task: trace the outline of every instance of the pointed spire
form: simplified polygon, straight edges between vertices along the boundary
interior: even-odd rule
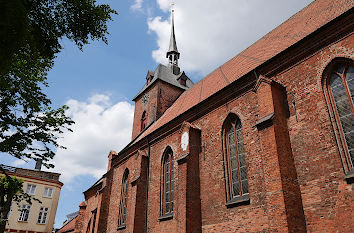
[[[180,73],[180,69],[178,66],[178,60],[180,56],[180,53],[178,52],[175,35],[174,28],[174,9],[172,8],[171,13],[172,22],[171,23],[171,32],[169,48],[166,54],[166,58],[167,57],[169,61],[169,65],[168,65],[173,73],[176,75]],[[171,4],[173,8],[173,3]]]
[[[177,53],[179,54],[177,47],[175,36],[174,25],[174,11],[172,8],[172,18],[171,29],[171,33],[170,40],[169,49],[167,53],[167,55],[168,57],[168,54],[174,52],[172,53]]]

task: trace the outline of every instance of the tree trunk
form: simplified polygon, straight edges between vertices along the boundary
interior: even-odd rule
[[[7,221],[7,217],[11,207],[12,202],[12,198],[14,197],[13,193],[8,193],[6,194],[4,189],[1,186],[0,188],[0,233],[4,233]]]
[[[6,224],[6,222],[1,222],[0,225],[0,233],[4,233]]]

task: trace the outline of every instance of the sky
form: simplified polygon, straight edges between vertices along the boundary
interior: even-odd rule
[[[134,108],[132,99],[144,85],[147,71],[155,69],[159,63],[167,64],[166,53],[168,47],[170,32],[170,12],[171,0],[101,0],[97,3],[107,3],[119,13],[108,25],[108,45],[100,41],[91,42],[80,51],[70,40],[62,39],[63,49],[56,58],[54,67],[48,74],[49,87],[45,91],[55,107],[66,105],[70,107],[67,113],[76,123],[72,128],[73,132],[66,132],[58,142],[68,148],[57,150],[55,158],[52,162],[56,167],[50,171],[62,173],[60,180],[65,184],[62,189],[54,227],[61,227],[66,215],[78,210],[78,206],[84,199],[83,192],[106,172],[109,150],[119,151],[130,142]],[[313,1],[311,0],[174,0],[175,18],[175,31],[178,49],[181,54],[179,65],[193,81],[197,82],[209,73],[245,49],[300,10]],[[34,162],[18,160],[4,154],[0,154],[0,163],[25,168],[34,168]]]

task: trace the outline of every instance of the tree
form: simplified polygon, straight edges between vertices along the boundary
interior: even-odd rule
[[[106,35],[108,34],[107,21],[112,20],[111,15],[118,13],[111,9],[108,5],[104,4],[98,5],[95,0],[10,0],[0,0],[0,71],[6,72],[11,68],[11,64],[16,61],[13,56],[24,47],[28,45],[32,52],[38,52],[44,58],[49,58],[51,61],[62,48],[60,41],[64,37],[74,42],[80,49],[91,40],[101,40],[107,43]]]
[[[15,202],[20,209],[20,203],[24,200],[30,204],[32,204],[32,200],[38,201],[41,202],[37,199],[35,199],[23,191],[22,186],[23,188],[23,180],[19,179],[15,177],[10,177],[9,175],[5,174],[4,176],[0,176],[0,232],[4,232],[7,220],[7,215],[10,210],[12,202]]]
[[[42,89],[48,86],[47,81],[47,72],[52,68],[55,56],[62,48],[60,43],[63,37],[73,41],[80,49],[91,40],[101,40],[107,43],[107,21],[112,20],[111,15],[118,13],[105,4],[98,5],[95,0],[0,0],[0,138],[0,152],[7,153],[17,158],[42,159],[45,166],[52,167],[48,162],[54,155],[54,149],[61,146],[57,144],[58,136],[74,122],[65,115],[66,106],[56,109],[50,108],[51,102],[44,93]]]
[[[112,20],[111,16],[118,13],[105,4],[98,5],[95,0],[0,0],[0,152],[9,154],[20,159],[41,159],[46,167],[54,167],[49,161],[54,157],[56,148],[65,148],[56,141],[65,130],[70,130],[70,126],[74,123],[65,113],[67,106],[63,106],[57,109],[52,108],[50,100],[42,90],[48,86],[47,79],[47,73],[53,66],[56,55],[62,48],[61,43],[62,39],[66,38],[74,42],[80,49],[91,40],[101,40],[107,44],[107,22]],[[11,197],[9,193],[4,193],[7,189],[0,194],[0,200],[4,200],[4,196]],[[4,211],[1,216],[8,215]]]

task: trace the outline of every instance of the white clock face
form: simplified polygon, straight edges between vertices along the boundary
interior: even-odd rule
[[[181,146],[184,152],[186,149],[187,149],[189,141],[189,136],[188,132],[184,132],[181,137]]]

